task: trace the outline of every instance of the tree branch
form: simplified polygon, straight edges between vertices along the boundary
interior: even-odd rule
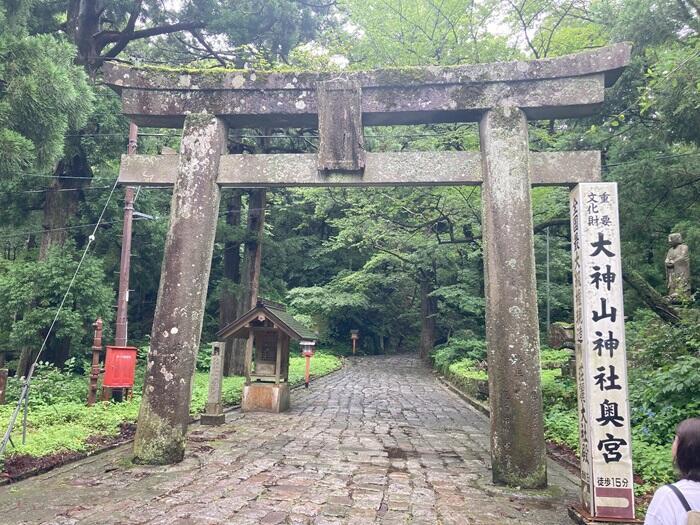
[[[182,22],[178,23],[135,31],[119,33],[119,36],[109,36],[106,42],[116,42],[114,46],[108,50],[105,54],[100,57],[103,59],[115,58],[131,41],[165,34],[169,34],[181,31],[191,31],[201,28],[205,25],[200,22]]]

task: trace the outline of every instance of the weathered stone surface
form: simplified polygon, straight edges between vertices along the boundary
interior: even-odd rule
[[[170,225],[165,245],[160,284],[151,337],[151,346],[147,361],[147,370],[134,447],[135,461],[158,464],[180,461],[184,457],[185,434],[189,418],[190,386],[200,339],[219,205],[219,188],[216,182],[220,156],[226,145],[226,128],[222,121],[209,114],[188,115],[185,126],[171,205]]]
[[[550,488],[545,492],[512,491],[491,485],[488,446],[488,420],[444,388],[416,358],[401,356],[385,358],[358,358],[354,364],[337,373],[314,382],[311,389],[295,390],[293,407],[285,414],[230,413],[228,423],[217,428],[192,426],[185,461],[173,467],[127,467],[128,447],[123,447],[10,486],[0,487],[0,524],[25,525],[93,524],[98,525],[204,523],[256,525],[265,519],[275,521],[283,514],[288,523],[330,523],[365,525],[375,523],[510,525],[570,525],[565,506],[577,498],[577,480],[557,465],[550,465]]]
[[[666,274],[668,297],[672,302],[681,303],[690,301],[691,286],[689,249],[687,245],[683,243],[682,234],[678,233],[671,233],[668,238],[668,242],[670,246],[665,259]]]
[[[424,87],[363,88],[362,103],[362,118],[364,125],[374,126],[478,121],[484,111],[505,101],[514,103],[525,110],[530,120],[589,116],[598,110],[604,99],[604,74],[580,77],[525,81],[514,83],[500,82],[481,84],[459,84],[431,85]],[[318,127],[318,98],[316,90],[272,90],[266,91],[193,90],[191,91],[130,89],[122,89],[122,111],[140,126],[180,127],[187,113],[207,111],[222,117],[230,127]]]
[[[208,398],[205,407],[205,413],[202,414],[200,421],[202,425],[221,425],[225,420],[223,413],[222,398],[223,366],[223,362],[225,347],[225,342],[216,342],[212,344],[212,351],[210,359]]]
[[[546,486],[546,470],[539,355],[539,333],[534,262],[533,228],[528,163],[528,134],[526,116],[516,107],[502,107],[485,113],[480,125],[484,180],[482,187],[484,238],[490,239],[484,246],[486,317],[491,418],[491,446],[494,482],[532,488]]]
[[[225,155],[221,156],[218,183],[223,187],[332,186],[473,185],[482,183],[481,153],[477,152],[403,152],[399,153],[367,153],[365,172],[362,176],[336,173],[326,175],[318,173],[315,154]],[[600,180],[600,151],[573,151],[569,152],[530,152],[528,168],[533,186],[562,185],[573,185],[579,182],[595,182]],[[168,155],[123,155],[119,178],[121,184],[158,185],[173,184],[178,157]]]
[[[599,73],[606,73],[606,86],[612,86],[630,60],[631,44],[619,43],[610,46],[554,58],[536,60],[445,66],[391,68],[349,73],[297,71],[292,72],[217,69],[204,71],[200,70],[176,70],[160,68],[141,68],[125,66],[115,62],[107,62],[103,68],[105,83],[117,90],[127,87],[159,89],[203,90],[225,90],[314,89],[318,82],[341,78],[358,82],[361,87],[419,86],[425,84],[455,84],[477,82],[501,82],[559,78],[573,76],[583,76]]]
[[[629,60],[630,46],[625,43],[565,57],[525,62],[482,64],[465,66],[412,68],[341,74],[343,81],[356,83],[362,91],[362,119],[365,125],[384,125],[471,121],[478,121],[483,111],[505,103],[521,107],[530,119],[571,117],[589,115],[602,103],[604,86],[612,84]],[[186,113],[206,111],[226,119],[231,127],[294,126],[317,126],[318,120],[317,83],[337,78],[338,73],[272,73],[245,71],[190,73],[155,70],[140,70],[107,63],[104,69],[106,83],[122,94],[124,112],[140,125],[180,127]]]
[[[361,88],[357,82],[350,82],[334,80],[321,82],[317,85],[319,142],[317,160],[317,166],[320,171],[338,171],[361,172],[365,166],[365,154],[362,120]]]
[[[560,349],[564,348],[571,349],[575,349],[575,344],[574,327],[573,323],[555,322],[548,327],[548,344],[551,348]]]

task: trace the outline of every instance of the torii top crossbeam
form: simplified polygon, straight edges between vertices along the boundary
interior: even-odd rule
[[[503,103],[521,108],[530,120],[592,115],[604,100],[604,88],[614,83],[629,60],[630,44],[623,43],[590,51],[556,58],[523,62],[494,63],[445,67],[411,67],[350,73],[286,72],[258,72],[250,70],[213,70],[209,72],[187,72],[158,69],[139,69],[107,62],[103,69],[106,84],[121,93],[124,113],[133,119],[138,125],[181,128],[186,114],[206,111],[224,119],[230,127],[317,127],[319,105],[317,90],[318,83],[340,81],[361,89],[362,122],[365,126],[478,121],[484,111]]]
[[[528,119],[578,117],[593,114],[604,101],[604,88],[614,83],[629,60],[630,46],[624,43],[587,52],[546,60],[444,67],[420,67],[349,73],[287,72],[260,72],[236,70],[214,70],[210,72],[188,72],[105,64],[105,82],[122,95],[124,113],[141,126],[182,127],[186,116],[204,112],[216,116],[229,127],[306,126],[319,127],[320,141],[318,155],[222,155],[217,182],[222,186],[243,187],[363,185],[481,184],[481,154],[474,152],[364,153],[363,125],[382,125],[477,121],[491,108],[508,106],[520,108]],[[532,153],[530,168],[532,185],[565,185],[600,179],[600,157],[597,151]],[[178,158],[159,156],[129,155],[122,158],[120,181],[126,184],[172,184]]]

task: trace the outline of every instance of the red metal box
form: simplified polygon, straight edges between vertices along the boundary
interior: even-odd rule
[[[137,348],[133,347],[126,347],[106,346],[105,369],[105,373],[102,386],[112,388],[133,388],[134,380],[137,354]]]

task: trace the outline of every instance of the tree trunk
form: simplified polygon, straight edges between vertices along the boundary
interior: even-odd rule
[[[68,238],[68,223],[77,211],[82,192],[80,190],[85,186],[92,174],[85,152],[79,142],[79,137],[70,138],[69,148],[74,151],[72,156],[59,162],[55,171],[55,176],[46,194],[43,206],[43,218],[42,225],[44,230],[41,241],[39,259],[44,261],[52,247],[62,247]]]
[[[226,239],[224,246],[224,280],[219,301],[220,320],[219,325],[221,329],[238,317],[239,290],[241,275],[240,240],[236,239],[232,240]],[[242,191],[234,190],[228,200],[226,222],[231,227],[239,227],[241,222],[241,203]],[[234,338],[228,338],[225,342],[225,347],[223,365],[223,372],[225,376],[234,375],[236,371],[233,365],[233,354]]]
[[[86,67],[87,72],[92,76],[101,63],[98,59],[101,51],[95,38],[100,32],[100,2],[85,0],[71,0],[67,8],[66,34],[75,45],[77,49],[76,63]]]
[[[427,360],[434,345],[437,308],[437,299],[428,295],[435,289],[433,280],[427,277],[422,277],[420,284],[421,310],[421,324],[420,345],[419,354],[421,359]]]
[[[258,298],[262,253],[262,244],[264,233],[266,194],[266,189],[256,189],[250,191],[248,207],[248,217],[243,264],[241,275],[241,297],[238,303],[238,316],[242,315],[255,306]],[[234,340],[233,347],[230,372],[236,375],[243,375],[245,368],[245,354],[246,340]]]
[[[16,371],[16,377],[26,377],[33,362],[36,357],[38,350],[37,348],[24,346],[20,349],[20,354]]]
[[[632,269],[623,262],[623,280],[636,291],[644,303],[664,321],[670,324],[675,324],[679,323],[681,319],[677,310],[659,293],[636,271]]]

